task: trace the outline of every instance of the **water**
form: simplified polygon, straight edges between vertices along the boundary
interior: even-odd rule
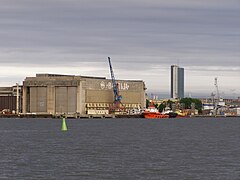
[[[0,150],[1,154],[0,163],[0,179],[80,179],[138,179],[174,179],[218,179],[229,180],[240,179],[240,118],[209,118],[203,119],[199,118],[189,119],[155,119],[151,120],[143,119],[91,119],[81,120],[67,119],[66,121],[68,128],[68,132],[61,132],[61,119],[0,119]]]

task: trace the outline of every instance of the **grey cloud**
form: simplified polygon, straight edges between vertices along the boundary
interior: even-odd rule
[[[149,1],[143,0],[133,0],[129,1],[125,0],[118,1],[106,0],[43,0],[39,1],[27,0],[1,0],[0,5],[0,65],[22,65],[28,67],[36,65],[41,66],[62,66],[72,66],[68,64],[80,65],[87,62],[95,63],[98,67],[105,67],[106,57],[111,56],[114,62],[114,67],[118,70],[142,72],[147,71],[150,75],[158,66],[160,71],[167,71],[171,64],[176,64],[178,60],[182,66],[189,68],[198,66],[204,70],[204,66],[216,66],[219,70],[223,67],[230,71],[232,67],[239,67],[240,57],[240,7],[238,0],[204,0],[200,1],[184,0],[172,0],[168,1],[154,0]]]

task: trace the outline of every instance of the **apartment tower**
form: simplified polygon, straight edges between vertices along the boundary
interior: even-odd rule
[[[180,68],[180,67],[176,65],[172,65],[171,68],[171,98],[177,99],[175,98],[184,98],[184,68]]]

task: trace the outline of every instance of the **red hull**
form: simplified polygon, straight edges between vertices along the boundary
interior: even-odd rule
[[[147,113],[143,113],[144,117],[145,118],[152,119],[165,118],[169,118],[169,115],[159,113],[149,112],[145,112]]]

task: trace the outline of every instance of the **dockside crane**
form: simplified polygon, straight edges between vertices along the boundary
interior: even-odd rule
[[[218,105],[220,98],[218,84],[217,77],[215,77],[215,81],[214,84],[216,89],[217,101],[217,105]]]
[[[218,84],[217,77],[215,77],[214,82],[214,83],[216,90],[216,99],[214,107],[215,106],[214,110],[215,108],[215,112],[217,115],[217,111],[219,107],[217,106],[219,106],[220,98]]]
[[[110,57],[108,57],[108,59],[110,70],[112,82],[113,88],[114,97],[113,106],[111,109],[111,111],[115,111],[113,112],[120,110],[121,110],[121,107],[120,106],[122,103],[121,104],[122,96],[120,95],[119,94],[118,82],[117,84],[116,82],[113,70],[111,63]]]

